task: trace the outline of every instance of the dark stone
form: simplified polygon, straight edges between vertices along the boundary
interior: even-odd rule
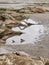
[[[26,40],[21,39],[21,43],[25,41]]]

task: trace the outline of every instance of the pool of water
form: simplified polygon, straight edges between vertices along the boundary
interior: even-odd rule
[[[25,33],[20,36],[15,36],[10,38],[6,40],[6,44],[19,44],[22,43],[20,44],[27,43],[31,43],[35,44],[33,43],[39,39],[39,36],[43,35],[44,31],[44,27],[41,25],[35,25],[31,26],[23,30],[22,29],[21,31]],[[12,29],[18,30],[19,29],[20,30],[19,28],[17,27],[18,28],[14,28]],[[21,43],[21,39],[25,40],[24,41],[24,42]],[[12,41],[13,40],[16,42],[12,43]]]
[[[9,37],[6,41],[6,44],[12,44],[10,45],[17,44],[35,44],[37,41],[42,40],[43,37],[47,34],[48,34],[47,30],[49,29],[44,25],[34,24],[36,25],[32,25],[25,28],[21,30],[19,27],[15,27],[11,29],[15,31],[20,31],[24,33],[25,34],[23,34],[19,36],[14,36],[10,38]],[[30,19],[28,19],[27,22],[31,21],[32,24],[32,22],[36,23],[38,22],[33,21]],[[26,21],[26,20],[25,19],[25,21]]]

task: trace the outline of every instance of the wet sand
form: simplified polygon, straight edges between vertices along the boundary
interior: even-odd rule
[[[0,54],[5,53],[10,53],[18,51],[23,51],[27,53],[32,56],[41,57],[49,58],[49,49],[48,51],[49,48],[47,46],[43,45],[38,45],[28,44],[24,44],[22,45],[8,45],[0,46]]]
[[[28,14],[24,14],[33,20],[38,22],[40,24],[45,25],[49,24],[49,12],[44,12],[46,13],[36,13]]]

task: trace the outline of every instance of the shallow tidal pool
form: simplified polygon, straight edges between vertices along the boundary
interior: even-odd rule
[[[32,43],[33,44],[40,39],[41,35],[42,36],[42,38],[45,33],[44,30],[45,32],[45,27],[42,25],[34,25],[30,26],[23,30],[20,30],[19,27],[12,28],[12,30],[16,31],[20,31],[24,33],[25,34],[23,34],[19,36],[14,36],[10,38],[9,37],[6,41],[6,44],[25,44]]]
[[[46,34],[47,36],[49,31],[46,25],[42,25],[36,24],[38,23],[30,19],[26,20],[27,19],[23,20],[28,22],[26,23],[30,22],[28,23],[33,23],[35,24],[24,28],[23,29],[23,25],[22,26],[18,27],[15,27],[11,29],[14,31],[19,31],[23,32],[23,34],[19,36],[18,35],[16,36],[11,37],[6,40],[6,44],[12,44],[10,45],[17,44],[34,44],[39,41],[42,40],[43,37],[46,37]],[[23,21],[21,22],[22,24],[26,25]],[[21,27],[22,29],[19,28]]]

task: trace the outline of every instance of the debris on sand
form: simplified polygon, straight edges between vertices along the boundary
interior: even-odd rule
[[[27,8],[23,8],[18,11],[21,13],[26,13],[31,14],[32,13],[31,10],[30,10]]]
[[[31,56],[29,54],[23,51],[17,51],[13,53],[20,56]]]
[[[16,21],[12,20],[6,20],[3,24],[4,26],[4,23],[6,27],[11,28],[17,26],[18,22],[19,23],[16,19]]]
[[[23,33],[19,31],[16,31],[16,32],[10,29],[6,29],[3,34],[6,35],[12,35],[10,34],[17,35],[21,35]]]
[[[24,39],[21,39],[21,43],[25,41]]]
[[[19,52],[15,54],[15,53],[7,53],[7,54],[2,54],[0,55],[0,65],[47,65],[48,64],[49,65],[49,59],[46,58],[41,58],[40,56],[39,58],[35,58],[27,55],[26,53],[22,52],[22,54],[24,54],[23,56],[22,55],[19,55]],[[21,53],[20,53],[21,54]],[[26,54],[26,55],[25,55]]]
[[[16,35],[19,35],[24,34],[20,31],[14,31],[10,29],[6,28],[8,29],[2,30],[1,29],[0,37],[1,39],[6,40],[6,39]]]
[[[12,13],[10,10],[10,14],[5,11],[6,12],[1,13],[0,16],[0,26],[4,26],[10,28],[15,27],[19,22],[20,24],[20,21],[25,19],[27,17],[23,15],[15,12],[13,11]],[[9,11],[8,10],[8,12],[9,12]]]
[[[27,17],[25,16],[24,15],[20,13],[15,12],[10,15],[16,19],[14,20],[16,20],[20,21],[25,19]]]
[[[37,22],[36,22],[29,18],[30,19],[25,19],[21,21],[18,25],[18,27],[22,30],[29,26],[33,25],[37,25],[39,23]]]
[[[34,13],[40,13],[49,12],[49,10],[41,6],[40,7],[36,6],[32,7],[26,7],[19,9],[19,13],[31,14]],[[16,11],[17,11],[17,10],[16,9]]]
[[[27,8],[23,8],[18,11],[21,13],[25,13],[29,14],[34,13],[41,13],[46,12],[46,9],[39,7],[25,7]]]
[[[0,40],[0,45],[5,44],[5,41],[1,39]]]
[[[41,13],[45,12],[45,9],[41,8],[35,8],[37,7],[31,9],[31,11],[35,13]]]

